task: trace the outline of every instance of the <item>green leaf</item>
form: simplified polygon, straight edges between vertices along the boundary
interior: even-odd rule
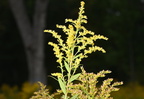
[[[66,94],[66,87],[64,83],[60,77],[58,77],[58,80],[60,87],[64,94]]]
[[[75,95],[70,98],[71,99],[76,99],[78,95],[78,94]]]
[[[75,80],[79,77],[81,73],[80,73],[73,75],[70,79],[69,81],[71,82]]]
[[[70,69],[68,63],[64,61],[64,64],[67,71],[70,72]]]
[[[78,58],[78,57],[82,55],[80,54],[79,54],[75,56],[74,59]]]

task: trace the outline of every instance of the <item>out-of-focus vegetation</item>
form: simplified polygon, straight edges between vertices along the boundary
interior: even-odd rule
[[[31,84],[27,82],[25,82],[21,87],[15,86],[10,86],[5,84],[0,87],[0,99],[29,99],[29,96],[30,98],[33,94],[33,92],[38,90],[39,86],[36,84]],[[112,95],[114,98],[115,99],[144,99],[144,86],[141,85],[137,83],[131,83],[121,86],[119,91],[117,92],[113,92]],[[51,91],[51,87],[49,85],[49,87]]]
[[[121,87],[120,88],[119,92],[116,92],[112,94],[113,98],[116,99],[144,99],[144,86],[139,85],[141,84],[135,83],[130,83],[127,85],[125,85]]]
[[[17,86],[10,86],[6,84],[2,85],[0,88],[0,99],[28,99],[32,96],[34,91],[38,90],[39,87],[37,83],[33,84],[31,84],[27,82],[23,83],[23,85],[21,87],[21,88]]]

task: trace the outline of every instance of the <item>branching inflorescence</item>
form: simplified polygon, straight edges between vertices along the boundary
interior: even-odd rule
[[[84,69],[80,64],[83,58],[87,58],[89,53],[90,54],[96,51],[100,51],[104,53],[106,52],[103,48],[95,45],[95,41],[99,39],[108,40],[108,38],[103,36],[104,35],[95,35],[95,33],[86,29],[86,28],[82,25],[87,23],[87,17],[84,13],[84,4],[85,4],[82,0],[81,4],[81,8],[80,6],[77,20],[67,19],[64,21],[69,24],[68,26],[62,25],[56,25],[56,27],[61,29],[65,33],[67,37],[66,41],[64,41],[61,37],[56,31],[52,30],[44,30],[44,32],[46,32],[51,33],[53,37],[57,39],[57,43],[49,42],[48,44],[52,46],[53,46],[54,54],[56,55],[58,64],[60,65],[58,67],[60,68],[61,72],[57,73],[52,73],[52,77],[54,75],[59,83],[60,87],[61,90],[59,90],[54,94],[50,97],[55,97],[55,95],[61,95],[60,99],[110,99],[110,92],[113,91],[117,91],[118,89],[114,87],[123,83],[121,82],[117,82],[111,85],[112,79],[108,79],[104,81],[103,80],[103,85],[99,88],[98,89],[96,85],[98,81],[96,80],[100,77],[104,77],[106,73],[110,73],[110,71],[102,71],[97,74],[91,73],[87,73]],[[76,71],[80,66],[81,68],[82,72],[80,73],[76,73]],[[72,82],[76,80],[80,83],[75,84]]]

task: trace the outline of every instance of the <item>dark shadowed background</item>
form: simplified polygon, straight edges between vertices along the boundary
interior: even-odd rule
[[[100,52],[96,52],[92,54],[86,59],[84,59],[82,63],[85,69],[89,72],[97,72],[104,69],[108,69],[113,72],[107,77],[113,77],[115,80],[127,82],[138,82],[144,85],[144,43],[144,0],[85,0],[86,3],[85,8],[85,12],[88,17],[88,24],[84,26],[88,29],[93,31],[97,34],[102,34],[110,39],[107,41],[100,40],[96,41],[96,45],[101,46],[107,51],[106,55]],[[30,73],[27,56],[26,52],[27,46],[24,45],[24,39],[22,35],[21,31],[17,23],[17,20],[12,10],[12,6],[9,5],[11,0],[0,0],[0,68],[0,84],[6,83],[10,85],[20,85],[26,81],[30,81]],[[76,19],[77,17],[80,4],[80,0],[49,0],[46,10],[46,14],[45,25],[39,33],[43,33],[42,40],[43,38],[43,45],[44,59],[43,57],[44,63],[42,66],[46,72],[47,75],[50,75],[50,73],[58,71],[56,60],[52,50],[51,46],[47,45],[47,42],[55,40],[48,34],[43,32],[43,29],[54,29],[63,35],[63,33],[55,28],[55,24],[65,24],[65,18],[69,18]],[[23,2],[24,7],[32,30],[35,30],[35,21],[34,17],[37,9],[35,7],[37,1],[45,2],[45,0],[23,0]],[[53,79],[46,76],[47,82],[50,85],[54,85],[55,83]],[[31,36],[30,42],[34,38],[38,36],[37,31],[32,32],[36,36]],[[43,25],[40,21],[39,26]],[[34,43],[33,44],[38,45],[38,42]],[[37,68],[36,64],[33,68]],[[39,72],[43,73],[43,69]],[[42,4],[37,7],[43,6]],[[21,13],[21,9],[17,9],[20,11]],[[37,46],[38,49],[41,46]],[[35,53],[37,51],[31,51]],[[23,20],[24,16],[21,17]],[[22,27],[27,26],[26,24]]]

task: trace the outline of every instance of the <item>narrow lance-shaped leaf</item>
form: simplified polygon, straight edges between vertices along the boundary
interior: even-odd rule
[[[81,74],[82,73],[79,73],[74,75],[70,78],[69,82],[70,81],[71,82],[77,79]]]
[[[67,71],[70,72],[70,69],[68,63],[64,61],[64,65]]]
[[[71,99],[76,99],[78,95],[78,94],[75,95],[70,98]]]
[[[58,77],[58,80],[60,87],[64,94],[66,94],[66,86],[60,77]]]
[[[74,59],[75,59],[81,56],[83,54],[79,54],[75,56]]]

